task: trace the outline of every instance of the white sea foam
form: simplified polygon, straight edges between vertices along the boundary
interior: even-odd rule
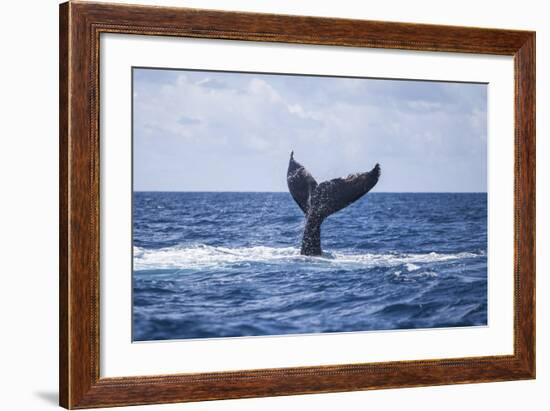
[[[313,264],[327,264],[339,266],[384,267],[394,267],[404,265],[408,271],[416,271],[421,267],[416,264],[424,264],[476,257],[481,255],[467,252],[445,254],[441,253],[410,254],[370,253],[358,254],[352,253],[332,252],[319,257],[308,257],[300,255],[300,249],[291,247],[283,247],[279,248],[262,246],[233,248],[199,245],[186,247],[178,246],[153,250],[138,247],[134,247],[134,270],[167,269],[205,268],[241,263],[264,263],[271,264],[291,262],[297,264],[304,263]]]

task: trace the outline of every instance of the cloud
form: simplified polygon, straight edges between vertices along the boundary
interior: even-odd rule
[[[198,81],[197,84],[198,85],[202,87],[214,89],[224,89],[228,88],[227,84],[225,82],[218,80],[209,78],[205,78],[205,79]]]
[[[201,120],[196,118],[188,117],[183,115],[179,117],[178,123],[182,125],[196,125],[201,123]]]
[[[135,180],[137,189],[190,190],[286,190],[285,174],[289,151],[295,150],[297,158],[305,164],[319,181],[371,168],[375,162],[383,163],[384,175],[377,188],[382,191],[484,191],[486,186],[486,150],[487,126],[485,85],[414,81],[400,81],[188,71],[137,69],[134,75],[134,111]]]

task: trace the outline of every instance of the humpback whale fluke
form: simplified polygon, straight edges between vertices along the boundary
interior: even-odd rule
[[[306,221],[301,248],[301,255],[322,255],[321,246],[321,235],[320,231],[321,225],[325,218],[349,205],[359,199],[374,187],[378,181],[381,171],[378,163],[371,171],[353,174],[343,178],[337,178],[318,184],[310,173],[299,163],[294,158],[294,152],[292,151],[290,157],[287,175],[287,183],[291,195],[305,215]]]

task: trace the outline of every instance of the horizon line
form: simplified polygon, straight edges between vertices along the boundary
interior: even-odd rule
[[[286,193],[291,194],[287,191],[280,191],[258,190],[132,190],[133,193]],[[374,191],[369,194],[377,194],[375,193],[384,194],[487,194],[487,191]]]

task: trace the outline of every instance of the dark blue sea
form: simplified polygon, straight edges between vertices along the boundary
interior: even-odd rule
[[[384,330],[487,325],[487,194],[481,193],[370,193],[354,204],[329,217],[322,225],[323,257],[303,257],[299,252],[305,217],[288,193],[256,193],[134,192],[133,208],[133,337],[134,341]]]

